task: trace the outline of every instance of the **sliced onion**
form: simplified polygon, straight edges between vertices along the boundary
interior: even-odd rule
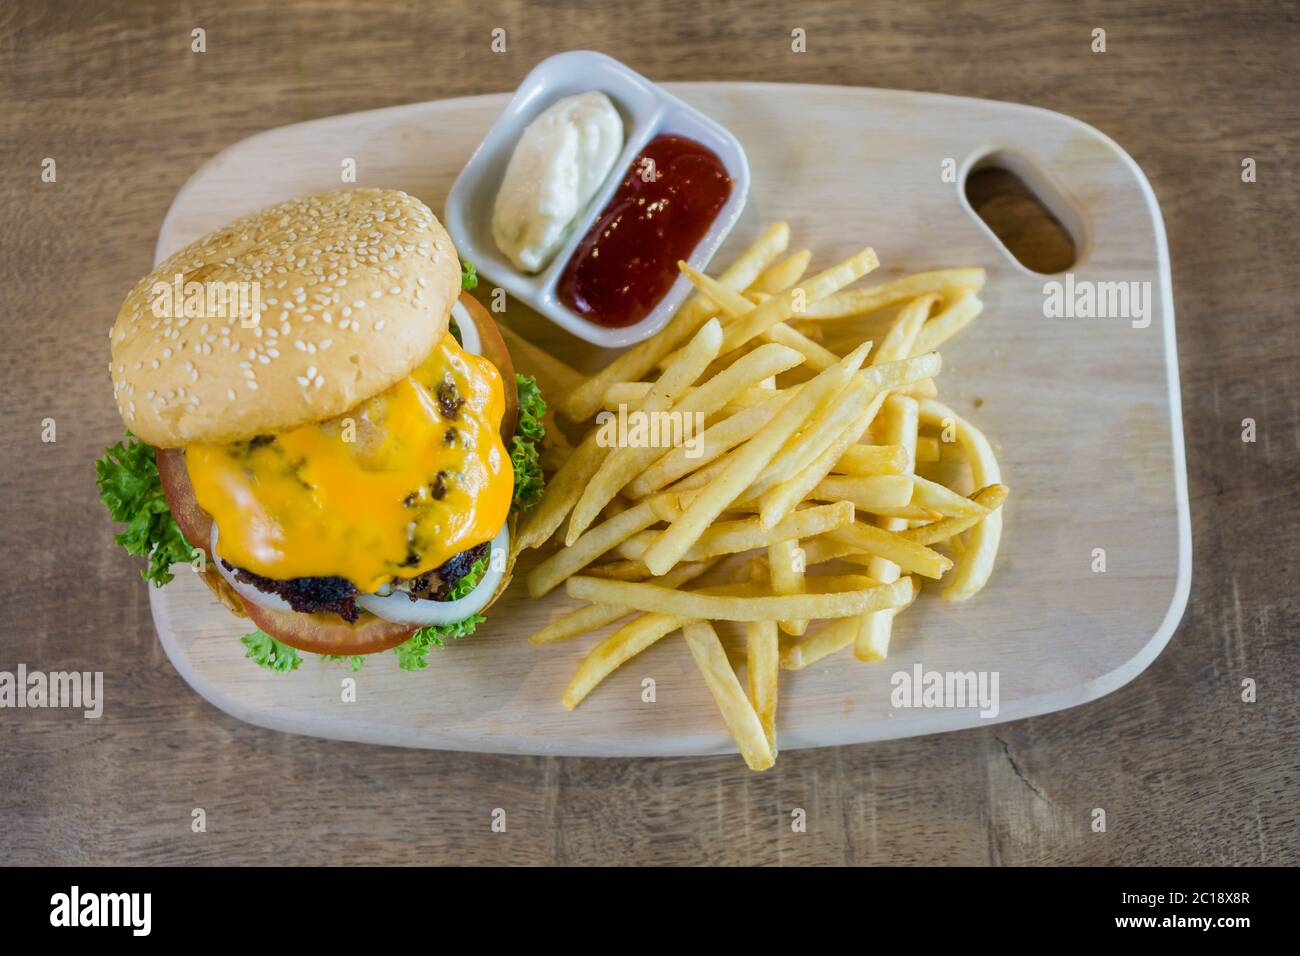
[[[460,333],[462,349],[470,354],[482,355],[482,342],[477,324],[464,305],[458,299],[452,307],[451,315]]]
[[[490,545],[487,569],[479,583],[468,595],[453,601],[439,601],[428,599],[412,599],[406,591],[396,590],[387,595],[367,594],[358,596],[355,603],[372,613],[393,623],[416,625],[444,625],[457,623],[477,613],[484,608],[494,595],[504,574],[505,557],[509,548],[509,528],[504,525]]]
[[[278,595],[265,593],[252,585],[239,580],[233,572],[227,569],[221,559],[217,549],[218,533],[217,524],[213,520],[210,543],[212,559],[218,571],[229,584],[245,599],[271,610],[293,613],[293,609],[286,600]]]

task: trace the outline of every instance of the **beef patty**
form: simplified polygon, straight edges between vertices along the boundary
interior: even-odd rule
[[[441,601],[448,600],[451,588],[468,574],[473,565],[488,554],[491,542],[484,542],[454,556],[437,568],[409,580],[408,586],[412,600],[423,598]]]
[[[350,624],[358,619],[362,610],[354,602],[359,591],[349,580],[336,576],[324,576],[277,579],[262,576],[235,566],[222,559],[222,563],[242,583],[246,583],[265,593],[280,596],[295,612],[306,613],[328,612],[337,614]],[[451,588],[467,574],[476,562],[488,553],[490,542],[485,542],[453,556],[437,568],[409,580],[410,599],[425,598],[442,601],[448,599]]]

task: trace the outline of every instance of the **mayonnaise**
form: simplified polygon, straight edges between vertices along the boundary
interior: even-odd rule
[[[582,211],[608,175],[624,144],[621,116],[605,94],[593,91],[561,99],[542,112],[524,131],[512,155],[495,202],[491,231],[498,247],[521,272],[536,273],[544,267],[562,243],[569,226]]]

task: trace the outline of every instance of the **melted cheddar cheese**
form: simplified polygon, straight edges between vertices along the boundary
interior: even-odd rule
[[[493,539],[506,521],[513,492],[513,470],[499,433],[505,407],[502,375],[487,359],[466,353],[449,333],[424,363],[408,377],[341,418],[231,445],[190,445],[186,450],[186,463],[198,504],[213,517],[219,533],[218,552],[226,561],[260,575],[280,579],[308,576],[342,576],[370,594],[395,578],[409,578],[435,568],[459,552]]]

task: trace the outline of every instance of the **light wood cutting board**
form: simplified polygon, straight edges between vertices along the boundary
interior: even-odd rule
[[[846,653],[782,678],[778,737],[782,749],[851,743],[965,728],[985,721],[972,709],[892,709],[891,678],[897,671],[987,671],[999,674],[1000,721],[1066,708],[1102,696],[1137,676],[1164,647],[1183,613],[1190,583],[1190,536],[1168,256],[1160,212],[1144,175],[1124,152],[1095,130],[1068,117],[1022,106],[927,94],[837,87],[696,82],[667,87],[735,132],[747,150],[753,175],[748,208],[717,261],[725,262],[772,220],[790,221],[793,248],[811,248],[816,268],[871,243],[883,265],[868,282],[927,268],[979,265],[988,269],[984,316],[945,347],[940,397],[986,430],[999,454],[1005,483],[1011,487],[999,564],[987,589],[967,604],[946,604],[932,587],[896,624],[889,661],[862,665]],[[482,751],[625,756],[717,753],[735,749],[679,635],[665,639],[619,671],[572,714],[560,707],[560,694],[579,659],[599,635],[545,648],[528,645],[525,635],[572,606],[561,593],[531,601],[518,579],[474,637],[434,653],[425,672],[401,673],[392,654],[376,655],[357,676],[357,701],[341,702],[345,667],[309,657],[294,674],[270,674],[244,659],[238,637],[251,628],[219,607],[195,576],[181,569],[174,583],[150,594],[159,635],[173,664],[202,696],[240,719],[289,732],[394,745]],[[338,187],[343,160],[355,159],[359,185],[404,188],[440,212],[453,179],[509,98],[501,94],[405,106],[276,128],[236,144],[203,166],[181,190],[160,231],[157,260],[238,215],[288,197]],[[1043,313],[1043,279],[1013,261],[968,207],[958,184],[940,177],[945,158],[963,172],[996,150],[1031,183],[1057,190],[1057,211],[1082,247],[1075,280],[1150,282],[1153,321],[1139,330],[1126,319],[1047,319]],[[515,360],[557,398],[570,384],[565,365],[591,372],[609,357],[516,304],[503,321],[542,351],[515,344]],[[645,678],[656,681],[655,703],[641,701]],[[1096,548],[1106,549],[1106,572],[1091,570]]]

